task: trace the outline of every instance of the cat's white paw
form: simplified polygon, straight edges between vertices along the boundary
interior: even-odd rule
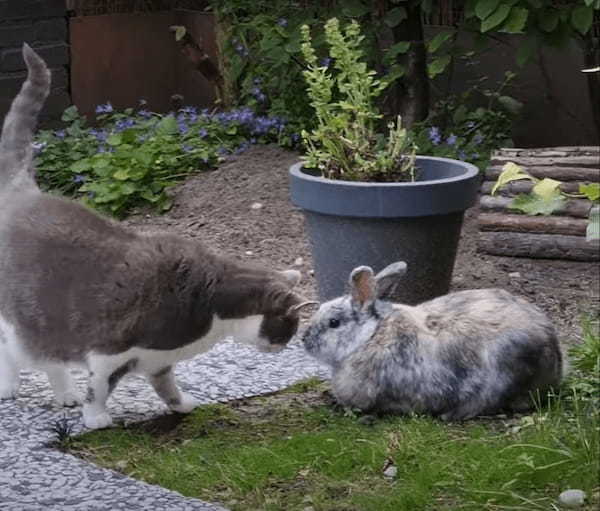
[[[72,407],[80,405],[82,401],[81,397],[78,392],[74,391],[67,391],[60,394],[56,394],[55,397],[56,402],[61,406],[68,407]]]
[[[106,412],[102,412],[94,414],[92,413],[86,413],[84,409],[83,417],[83,421],[85,426],[90,429],[101,429],[109,427],[113,424],[111,416]]]
[[[0,400],[15,399],[18,395],[19,387],[20,387],[19,383],[6,384],[0,385]]]
[[[200,402],[193,397],[189,394],[185,393],[181,393],[181,398],[179,403],[170,405],[170,409],[176,412],[181,413],[189,413],[194,409],[199,406]]]

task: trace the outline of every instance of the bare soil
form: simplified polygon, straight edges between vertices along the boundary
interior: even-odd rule
[[[200,240],[216,251],[244,260],[259,261],[280,269],[295,268],[303,273],[302,290],[308,298],[316,298],[316,286],[312,270],[312,262],[301,211],[290,203],[288,188],[288,167],[299,160],[298,154],[273,146],[257,146],[240,155],[232,157],[216,170],[196,175],[172,190],[174,207],[164,215],[137,214],[125,222],[141,230],[163,230]],[[477,251],[477,207],[466,213],[452,285],[453,290],[475,288],[500,287],[524,296],[545,310],[554,321],[563,342],[569,344],[576,341],[580,333],[581,318],[583,314],[599,314],[600,269],[596,263],[491,256]]]

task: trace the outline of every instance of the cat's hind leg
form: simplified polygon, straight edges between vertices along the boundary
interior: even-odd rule
[[[137,358],[124,359],[120,357],[93,355],[88,358],[88,367],[90,371],[87,394],[83,406],[83,421],[86,427],[93,429],[99,429],[108,427],[112,425],[112,420],[106,408],[106,402],[109,396],[121,378],[135,369],[137,362]]]
[[[49,382],[53,390],[55,397],[55,399],[60,406],[71,407],[81,404],[81,399],[74,380],[68,368],[57,364],[54,364],[45,368],[47,373]]]
[[[188,413],[198,406],[199,402],[189,394],[180,391],[176,383],[173,371],[171,366],[168,366],[147,377],[159,396],[167,405],[172,410],[181,413]]]

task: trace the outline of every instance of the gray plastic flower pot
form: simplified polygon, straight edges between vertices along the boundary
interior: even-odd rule
[[[451,159],[425,156],[416,158],[420,174],[418,181],[402,183],[375,183],[332,180],[318,176],[298,163],[290,167],[290,188],[292,202],[303,210],[311,246],[320,300],[325,301],[345,293],[348,276],[355,266],[367,265],[378,271],[393,262],[402,260],[408,264],[407,273],[400,279],[388,298],[400,303],[416,304],[447,293],[449,289],[465,210],[476,202],[480,181],[478,170],[474,165]]]

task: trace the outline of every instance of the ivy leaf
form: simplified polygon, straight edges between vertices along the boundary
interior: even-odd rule
[[[436,35],[427,45],[428,51],[432,53],[436,52],[442,45],[446,41],[452,36],[452,32],[448,31],[444,31],[446,32],[441,32]]]
[[[480,0],[475,7],[475,13],[478,18],[482,21],[487,18],[495,11],[499,4],[500,0]]]
[[[589,222],[586,231],[586,241],[595,241],[600,239],[600,206],[596,205],[590,211],[589,218]]]
[[[527,21],[529,13],[528,9],[517,7],[513,7],[510,12],[508,17],[503,27],[502,31],[508,33],[514,34],[515,33],[522,33]]]
[[[527,173],[523,171],[521,167],[513,162],[507,162],[503,167],[503,171],[499,176],[493,188],[492,187],[491,195],[494,195],[498,189],[513,181],[525,179],[533,180],[533,178]]]
[[[546,199],[550,199],[558,193],[560,193],[559,188],[561,182],[550,178],[544,178],[534,185],[532,192],[536,195],[542,198]]]
[[[439,74],[443,73],[446,68],[451,60],[451,55],[444,55],[446,56],[439,57],[432,61],[428,66],[428,72],[429,78],[433,78]]]
[[[550,197],[543,198],[536,194],[521,194],[516,197],[509,206],[509,208],[519,210],[530,215],[550,215],[564,204],[565,199],[558,191]]]
[[[174,25],[170,27],[170,31],[174,32],[176,41],[180,41],[186,34],[187,31],[185,27],[180,25]]]
[[[584,184],[580,184],[579,189],[579,193],[584,194],[590,201],[595,201],[600,199],[600,183],[591,183],[586,185]]]
[[[589,30],[592,25],[593,21],[593,15],[594,9],[590,6],[581,6],[575,9],[574,9],[571,15],[571,22],[572,26],[578,30],[581,34],[585,35]]]
[[[481,32],[487,32],[492,29],[504,22],[508,15],[511,9],[510,5],[502,4],[498,8],[491,16],[482,21],[481,26]]]
[[[79,114],[77,106],[73,105],[64,110],[63,115],[62,113],[61,120],[64,122],[71,122],[78,118]]]
[[[395,27],[405,19],[407,18],[407,13],[405,7],[395,7],[385,14],[384,18],[384,22],[387,26],[391,28]]]

